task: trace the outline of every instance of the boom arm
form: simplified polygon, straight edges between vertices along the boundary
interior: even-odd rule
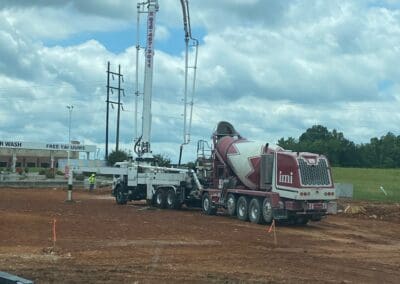
[[[140,144],[140,155],[144,158],[152,158],[150,147],[151,123],[152,116],[151,113],[152,89],[153,73],[154,44],[155,27],[156,13],[158,10],[158,0],[149,0],[148,3],[147,28],[147,34],[145,56],[144,88],[143,107],[142,135],[142,137]]]
[[[183,20],[185,35],[185,74],[184,97],[184,117],[183,138],[183,142],[180,147],[179,161],[178,163],[180,166],[182,157],[183,145],[190,143],[190,136],[192,119],[193,107],[193,102],[195,90],[196,74],[197,69],[197,65],[198,47],[199,43],[197,39],[193,38],[191,33],[190,18],[188,0],[181,0],[182,12],[183,16]],[[192,40],[195,48],[195,54],[194,65],[191,67],[189,67],[188,63],[189,59],[189,41]],[[188,76],[189,68],[192,68],[193,68],[193,74],[192,89],[190,101],[188,104]],[[190,110],[189,119],[188,117],[187,106],[190,105]]]
[[[142,135],[136,143],[135,146],[135,152],[142,158],[152,158],[150,147],[151,129],[151,122],[152,118],[151,109],[152,93],[153,71],[154,45],[154,40],[156,13],[158,10],[158,0],[150,0],[138,4],[138,14],[139,12],[139,7],[143,5],[147,5],[147,31],[145,57],[144,89],[143,94],[143,102]],[[198,40],[192,37],[191,32],[188,0],[180,0],[182,8],[184,29],[185,33],[185,74],[184,97],[184,116],[183,139],[180,152],[179,163],[180,164],[182,152],[182,147],[190,142],[190,135],[193,107],[193,99],[195,88],[195,83],[196,75]],[[193,45],[196,49],[195,54],[194,66],[188,67],[189,55],[189,43],[191,39],[193,41]],[[190,101],[188,104],[188,72],[189,68],[193,68],[193,83]],[[136,90],[136,95],[135,114],[137,117],[137,102],[138,90]],[[138,62],[138,55],[139,43],[137,43],[137,58],[136,62]],[[189,119],[187,108],[190,104]],[[138,137],[135,129],[135,139]],[[138,76],[136,73],[136,83],[138,80]],[[137,124],[137,119],[135,116],[135,124]]]

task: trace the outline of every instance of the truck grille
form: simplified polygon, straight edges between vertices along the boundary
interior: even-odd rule
[[[318,159],[318,163],[315,165],[308,165],[307,162],[300,158],[299,160],[298,158],[301,181],[302,185],[311,186],[325,186],[331,184],[330,179],[328,167],[327,163],[325,159]]]

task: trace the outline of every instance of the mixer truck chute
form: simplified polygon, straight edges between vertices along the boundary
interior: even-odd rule
[[[213,134],[214,149],[212,155],[212,166],[208,175],[211,187],[202,191],[202,209],[207,214],[215,214],[218,207],[226,208],[229,215],[236,216],[242,220],[249,220],[255,223],[270,222],[273,218],[300,224],[304,224],[311,220],[318,221],[328,213],[329,207],[334,205],[335,191],[329,164],[325,156],[306,152],[302,153],[287,151],[276,145],[262,144],[243,138],[229,122],[220,122]]]

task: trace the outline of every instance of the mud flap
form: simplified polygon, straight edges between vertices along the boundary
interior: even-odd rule
[[[331,202],[328,202],[327,213],[328,214],[337,214],[337,202],[333,201],[329,201]]]
[[[287,210],[283,209],[275,208],[272,209],[273,214],[273,218],[277,220],[284,220],[288,218]]]

